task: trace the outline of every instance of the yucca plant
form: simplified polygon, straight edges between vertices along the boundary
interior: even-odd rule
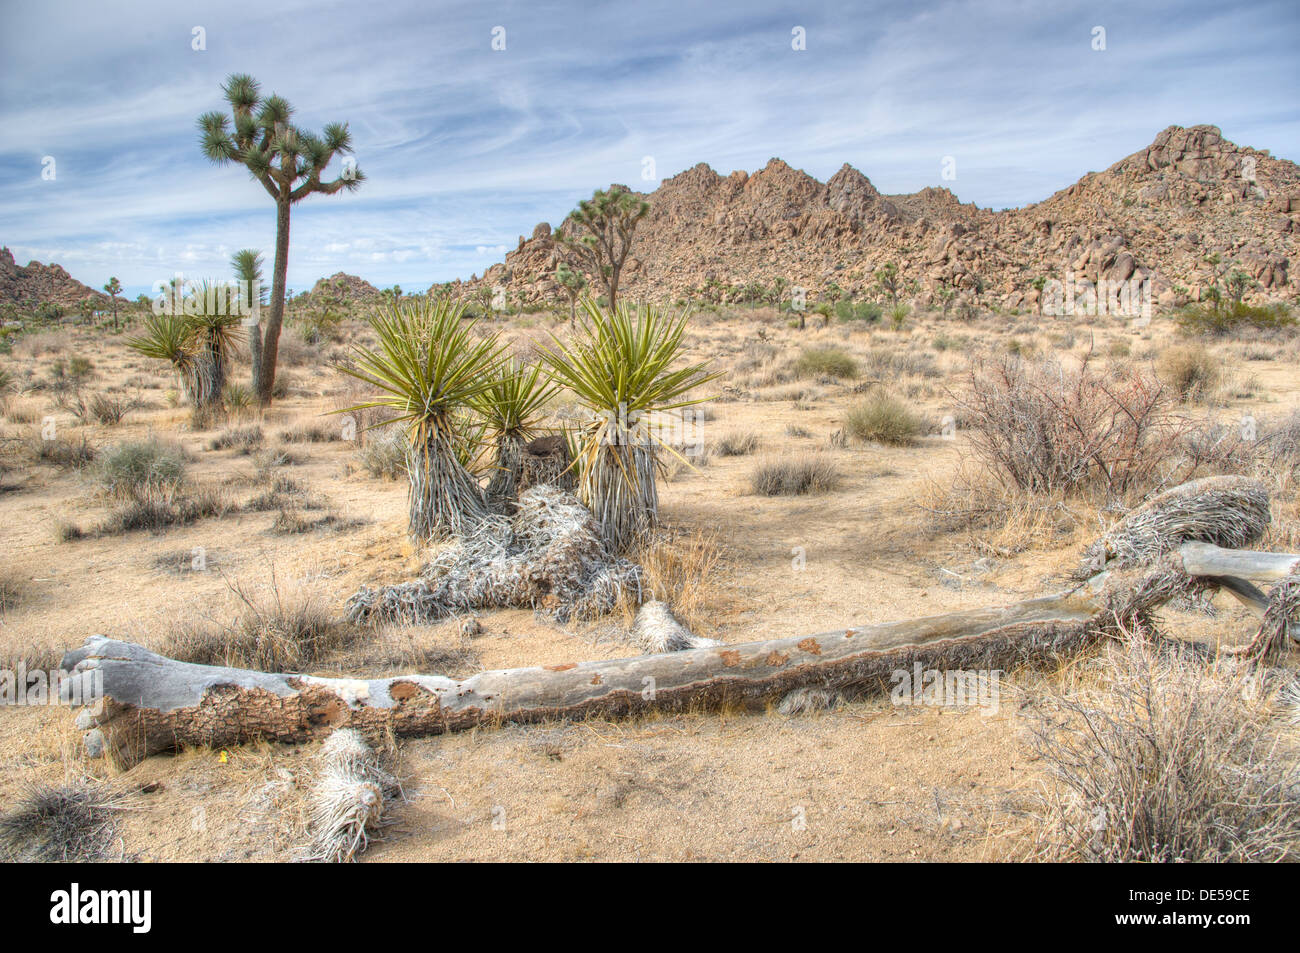
[[[468,471],[466,451],[475,441],[464,420],[464,410],[493,383],[502,348],[494,335],[476,340],[471,334],[473,322],[462,322],[462,307],[447,300],[433,302],[422,299],[390,303],[370,321],[378,340],[376,350],[355,344],[352,364],[336,366],[339,371],[371,385],[380,392],[375,398],[334,412],[347,413],[374,407],[391,410],[395,414],[374,426],[402,422],[408,431],[407,470],[410,483],[408,532],[417,543],[465,533],[489,513],[478,480]]]
[[[196,415],[205,415],[220,407],[229,364],[242,336],[237,304],[231,301],[228,286],[205,281],[192,287],[180,303],[180,307],[145,319],[143,333],[128,340],[127,345],[145,356],[168,361],[177,374]]]
[[[167,362],[172,368],[187,399],[196,406],[199,383],[196,373],[196,353],[193,329],[184,315],[165,312],[146,316],[142,324],[142,332],[126,341],[129,347],[146,357]]]
[[[542,377],[540,365],[524,366],[514,357],[499,366],[488,388],[475,399],[474,406],[484,422],[486,435],[495,445],[495,458],[491,477],[486,491],[489,504],[496,509],[503,509],[516,498],[524,445],[538,434],[542,408],[561,389],[555,383]]]
[[[703,402],[706,398],[686,399],[687,392],[720,376],[699,364],[673,369],[680,352],[686,324],[685,313],[673,319],[650,305],[638,312],[621,305],[609,311],[588,300],[583,302],[580,334],[568,345],[552,334],[553,345],[543,349],[543,358],[554,379],[569,388],[594,418],[579,431],[575,457],[579,473],[579,496],[597,518],[606,543],[617,553],[630,547],[658,522],[656,471],[660,446],[675,454],[651,429],[651,415]]]

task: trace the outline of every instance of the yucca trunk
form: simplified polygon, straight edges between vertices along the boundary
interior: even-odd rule
[[[519,483],[522,471],[523,441],[517,434],[501,434],[496,441],[496,453],[495,468],[486,490],[486,499],[488,504],[494,511],[503,512],[517,499]]]
[[[447,426],[417,429],[414,441],[407,451],[407,466],[410,483],[408,532],[414,541],[421,542],[462,535],[472,529],[489,514],[480,485],[458,460],[451,434]]]
[[[653,447],[644,441],[623,440],[618,443],[604,442],[589,455],[580,482],[582,501],[594,514],[606,543],[614,553],[625,552],[643,538],[658,523],[658,502],[655,470],[657,462]]]

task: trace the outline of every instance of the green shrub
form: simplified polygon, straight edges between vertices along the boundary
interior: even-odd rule
[[[857,439],[899,446],[912,444],[923,431],[925,426],[923,418],[898,399],[882,392],[877,392],[851,408],[846,419],[846,426],[850,434]]]
[[[844,379],[856,377],[859,369],[857,360],[840,348],[806,348],[795,363],[795,371],[799,376],[818,378],[827,377]]]
[[[1175,318],[1180,329],[1189,334],[1207,334],[1219,336],[1236,333],[1246,328],[1258,330],[1281,330],[1295,327],[1297,322],[1295,317],[1283,303],[1262,307],[1238,302],[1228,307],[1215,307],[1211,305],[1194,304],[1184,307]]]
[[[842,299],[833,306],[837,321],[845,323],[855,321],[874,323],[880,321],[883,313],[881,306],[873,302],[863,301],[855,301],[848,299]]]
[[[123,499],[141,498],[155,491],[176,487],[183,482],[185,474],[185,460],[183,452],[178,446],[169,446],[155,439],[139,442],[128,442],[115,446],[101,458],[98,469],[98,478],[102,487],[113,496]]]

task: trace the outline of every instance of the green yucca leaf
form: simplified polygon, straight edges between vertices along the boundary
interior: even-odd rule
[[[523,366],[514,357],[498,366],[489,387],[474,399],[473,407],[480,414],[493,437],[506,436],[527,440],[536,434],[542,407],[561,390],[558,384],[541,378],[541,366]]]
[[[345,413],[373,407],[390,409],[394,415],[381,423],[402,422],[413,428],[437,432],[452,425],[452,412],[471,403],[493,385],[503,346],[498,344],[496,335],[476,340],[470,335],[474,322],[462,322],[462,307],[445,300],[434,303],[426,299],[389,304],[370,321],[379,341],[376,349],[355,345],[352,365],[336,365],[339,371],[369,384],[381,392],[375,398],[335,412]]]

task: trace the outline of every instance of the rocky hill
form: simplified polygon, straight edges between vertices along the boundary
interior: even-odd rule
[[[1300,293],[1300,274],[1291,269],[1300,239],[1300,166],[1225,140],[1216,126],[1164,129],[1151,145],[1027,208],[995,212],[960,202],[948,189],[931,187],[910,195],[882,195],[864,174],[846,164],[825,184],[775,158],[752,175],[739,170],[723,177],[703,163],[666,180],[648,196],[652,209],[638,229],[634,255],[623,278],[624,295],[662,300],[713,290],[782,278],[815,299],[832,283],[850,293],[868,294],[876,268],[895,262],[911,296],[926,305],[947,292],[1006,307],[1035,308],[1034,279],[1123,280],[1150,277],[1161,304],[1197,298],[1212,279],[1211,255],[1246,272],[1257,282],[1249,297],[1259,300],[1295,300]],[[546,222],[481,277],[452,284],[461,293],[483,284],[504,286],[511,299],[524,302],[559,298],[552,274],[563,250]]]
[[[101,306],[109,301],[107,296],[73,279],[65,269],[56,264],[46,265],[33,260],[25,266],[17,266],[12,254],[6,246],[0,249],[0,304],[14,304],[21,308],[32,308],[43,302],[52,302],[71,309],[87,297],[94,298]]]

